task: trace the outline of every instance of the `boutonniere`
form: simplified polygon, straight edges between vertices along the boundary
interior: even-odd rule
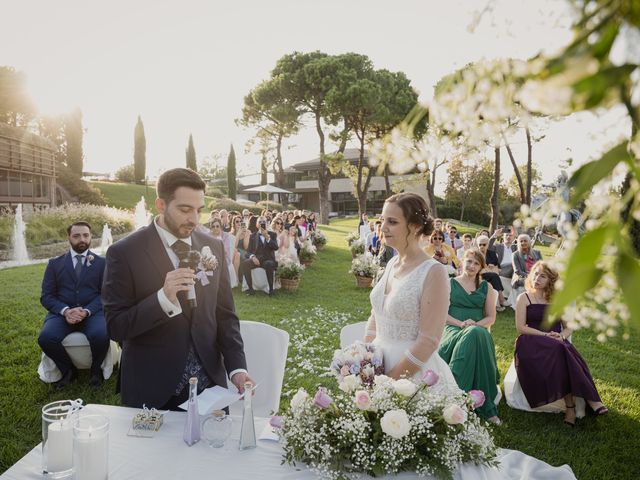
[[[93,255],[87,255],[86,262],[86,267],[90,267],[92,263],[95,258]]]
[[[213,275],[214,270],[216,270],[219,263],[217,258],[211,251],[210,246],[204,246],[201,251],[201,258],[200,262],[198,266],[198,271],[196,274],[196,278],[200,280],[202,286],[206,286],[210,283],[207,277]]]

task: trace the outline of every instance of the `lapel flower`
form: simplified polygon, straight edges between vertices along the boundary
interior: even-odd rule
[[[90,267],[92,263],[95,258],[93,255],[89,254],[86,259],[86,267]]]
[[[217,258],[212,252],[209,246],[204,246],[201,251],[201,258],[200,262],[198,266],[198,271],[196,274],[196,278],[201,281],[202,286],[206,286],[210,283],[207,277],[212,276],[215,269],[217,269],[219,263]]]

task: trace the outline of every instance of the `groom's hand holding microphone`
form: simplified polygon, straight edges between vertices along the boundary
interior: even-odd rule
[[[167,273],[163,287],[163,290],[168,300],[177,305],[179,302],[177,296],[178,292],[184,291],[186,292],[195,285],[195,272],[190,268],[178,268]]]

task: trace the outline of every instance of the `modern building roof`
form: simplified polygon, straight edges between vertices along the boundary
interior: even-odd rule
[[[320,161],[319,157],[312,160],[307,161],[294,164],[288,168],[298,171],[313,170],[320,168]],[[360,154],[360,150],[356,148],[347,148],[344,152],[344,158],[351,163],[355,163],[359,160]],[[368,155],[366,151],[364,156],[365,162],[368,162]],[[337,152],[332,152],[333,155]]]

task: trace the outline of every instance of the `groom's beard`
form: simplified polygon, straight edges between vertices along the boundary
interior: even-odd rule
[[[191,234],[197,225],[193,224],[192,222],[188,222],[181,224],[169,214],[167,209],[163,215],[163,222],[167,230],[171,233],[177,238],[182,239],[189,238]]]

